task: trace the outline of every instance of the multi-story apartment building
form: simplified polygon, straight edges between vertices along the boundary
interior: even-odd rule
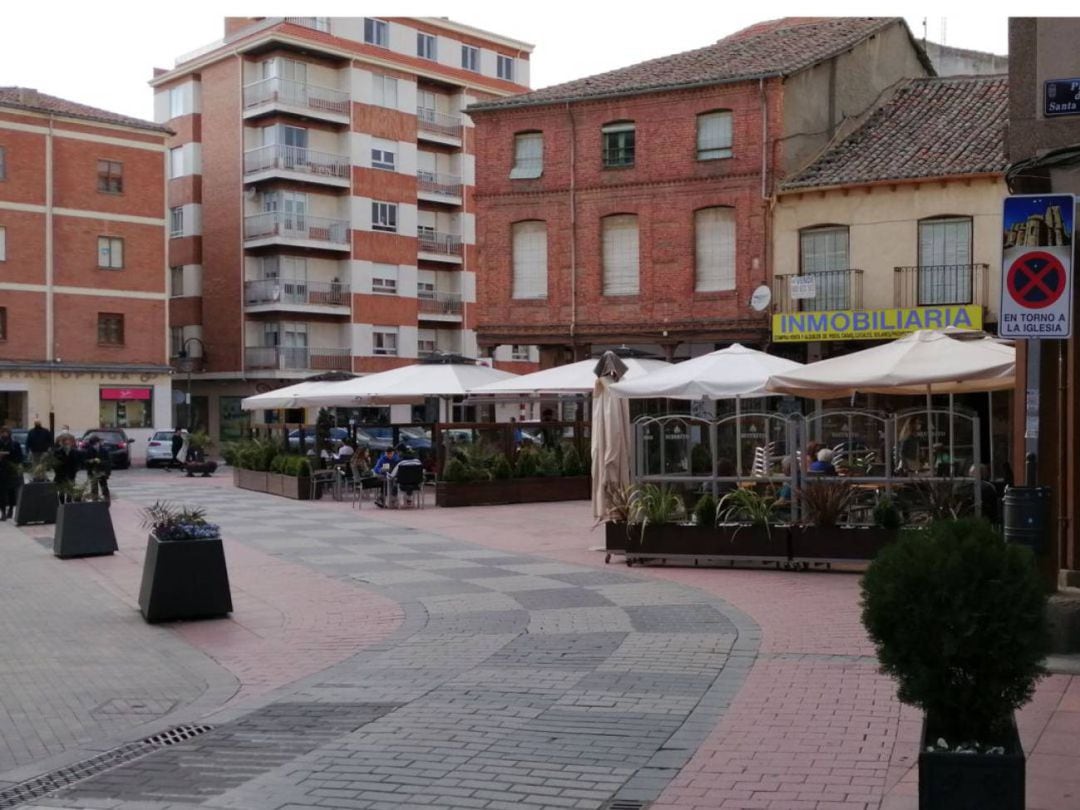
[[[139,439],[153,428],[171,425],[171,369],[168,364],[165,221],[165,127],[47,95],[28,88],[0,87],[0,424],[23,427],[35,420],[78,431],[96,427],[121,427]]]
[[[154,75],[155,117],[178,133],[169,142],[169,178],[172,351],[193,368],[195,420],[226,439],[243,423],[238,401],[244,396],[327,371],[376,372],[439,351],[475,356],[475,147],[467,105],[528,89],[530,45],[440,18],[228,18],[223,40],[180,58],[175,68]]]
[[[543,365],[553,365],[608,345],[628,343],[677,357],[706,352],[733,340],[760,344],[768,339],[768,314],[754,312],[748,302],[754,288],[769,281],[773,263],[769,239],[773,193],[780,178],[805,164],[874,105],[884,90],[905,77],[933,75],[933,68],[901,19],[781,19],[749,27],[710,46],[506,99],[481,102],[468,108],[477,126],[480,346],[504,352],[506,345],[540,344]]]

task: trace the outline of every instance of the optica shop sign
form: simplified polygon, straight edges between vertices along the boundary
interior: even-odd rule
[[[778,342],[789,342],[831,340],[865,340],[892,339],[922,329],[940,329],[948,327],[977,330],[982,329],[982,308],[977,305],[944,305],[912,308],[897,308],[873,310],[845,310],[773,314],[772,339]]]

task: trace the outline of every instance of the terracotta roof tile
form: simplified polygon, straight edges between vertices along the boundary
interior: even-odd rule
[[[1003,172],[1007,164],[1004,146],[1004,129],[1007,121],[1008,79],[1005,75],[911,79],[871,115],[866,122],[840,143],[825,152],[811,164],[782,183],[783,190],[859,184],[877,181]]]
[[[165,133],[171,132],[167,128],[156,123],[122,115],[101,109],[55,97],[32,89],[9,86],[0,86],[0,107],[16,108],[117,125]]]
[[[892,24],[902,22],[901,18],[838,18],[787,18],[760,23],[742,30],[706,47],[648,61],[627,67],[491,102],[474,105],[471,109],[489,109],[557,103],[603,96],[640,93],[686,85],[720,84],[778,75],[789,75],[846,50]]]

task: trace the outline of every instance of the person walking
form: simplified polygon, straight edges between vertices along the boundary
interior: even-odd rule
[[[45,481],[44,471],[41,467],[41,462],[47,460],[54,443],[53,433],[48,429],[43,427],[40,419],[34,419],[34,425],[28,432],[26,440],[26,448],[29,456],[29,460],[35,481]]]
[[[12,439],[10,430],[6,427],[0,427],[0,519],[5,521],[13,515],[19,488],[23,481],[22,465],[23,455],[21,445]]]
[[[110,452],[102,446],[100,437],[94,435],[88,441],[88,445],[84,455],[84,461],[88,474],[91,497],[96,501],[99,497],[107,503],[111,500],[108,485],[108,480],[111,473],[111,463]]]
[[[171,449],[172,457],[169,464],[165,469],[170,469],[184,466],[178,458],[184,445],[184,439],[183,432],[180,428],[176,428],[171,439]]]
[[[54,482],[61,502],[66,502],[70,500],[70,487],[74,485],[78,471],[81,467],[82,455],[76,446],[75,439],[71,433],[66,431],[60,433],[57,439],[57,445],[53,451]]]

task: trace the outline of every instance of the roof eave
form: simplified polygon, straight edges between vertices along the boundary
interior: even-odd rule
[[[779,196],[795,194],[833,191],[894,185],[949,181],[959,181],[977,179],[987,179],[1000,178],[1004,180],[1005,171],[1004,167],[1000,170],[992,171],[964,172],[897,178],[882,178],[871,180],[842,182],[816,185],[798,186],[781,185],[778,191]]]
[[[51,117],[67,119],[78,122],[90,122],[104,124],[109,126],[130,129],[142,132],[148,132],[165,136],[170,136],[176,134],[165,126],[149,122],[139,122],[135,119],[125,121],[117,120],[103,116],[98,116],[67,111],[63,112],[36,105],[24,104],[18,102],[0,101],[0,107],[34,113]]]

